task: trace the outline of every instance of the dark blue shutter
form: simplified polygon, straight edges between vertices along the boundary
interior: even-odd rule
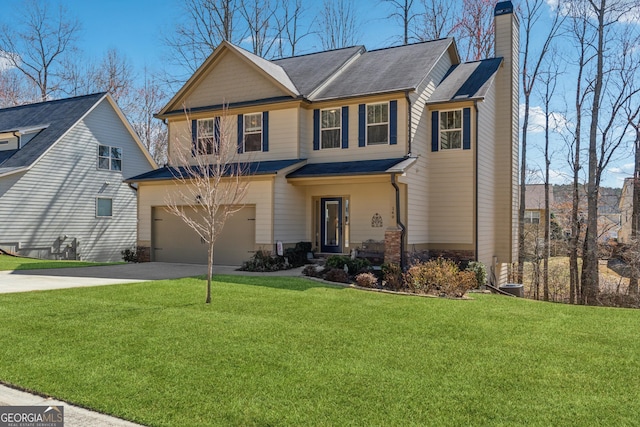
[[[237,119],[237,150],[238,154],[244,153],[243,152],[243,116],[242,114],[238,114]]]
[[[219,152],[220,146],[221,133],[220,124],[220,117],[215,117],[214,120],[214,139],[213,143],[212,152],[213,154],[217,154]]]
[[[366,146],[365,137],[366,139],[366,108],[365,104],[359,104],[359,125],[358,144],[360,148]]]
[[[341,120],[342,120],[341,126],[342,124],[342,148],[346,150],[349,146],[349,132],[348,128],[349,116],[349,108],[348,106],[344,106],[343,108],[342,106],[342,116]]]
[[[314,109],[313,112],[313,150],[319,150],[320,148],[320,110],[318,109]]]
[[[462,131],[463,135],[463,149],[468,150],[471,148],[471,108],[463,108],[463,127]]]
[[[392,100],[394,101],[390,101],[389,108],[389,121],[390,141],[390,145],[394,145],[397,144],[397,100]]]
[[[437,111],[433,111],[432,114],[432,121],[431,125],[432,129],[432,151],[436,153],[439,149],[439,122],[438,120],[439,116],[439,112]]]
[[[269,115],[268,111],[266,111],[262,113],[262,151],[264,152],[268,152],[269,150]]]
[[[197,120],[192,120],[192,130],[191,128],[192,134],[192,148],[191,153],[192,151],[192,156],[195,157],[197,153]]]

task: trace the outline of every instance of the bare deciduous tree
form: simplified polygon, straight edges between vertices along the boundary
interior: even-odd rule
[[[311,26],[307,26],[305,31],[301,27],[303,15],[307,10],[302,6],[302,0],[283,0],[280,13],[275,16],[279,36],[277,39],[278,43],[277,46],[278,56],[281,58],[287,56],[295,56],[297,53],[298,46],[302,39],[311,34],[309,30]]]
[[[476,61],[485,58],[491,57],[493,52],[495,31],[493,13],[495,4],[495,0],[462,0],[462,13],[461,18],[457,26],[457,33],[460,39],[459,47],[462,58],[469,61]]]
[[[249,164],[240,162],[237,152],[237,143],[231,139],[232,120],[225,113],[217,118],[213,130],[202,126],[198,130],[198,135],[206,135],[196,139],[193,144],[186,144],[191,148],[185,148],[185,140],[175,144],[176,149],[172,151],[171,162],[175,185],[174,191],[169,193],[166,200],[167,210],[177,216],[196,232],[207,245],[207,276],[206,303],[211,303],[211,283],[213,272],[213,260],[215,243],[229,217],[243,208],[243,200],[248,190]],[[192,121],[186,112],[187,123]]]
[[[50,10],[50,3],[40,0],[31,0],[25,3],[15,21],[4,23],[0,26],[0,51],[5,52],[4,58],[14,68],[18,70],[34,85],[38,88],[40,100],[46,101],[59,89],[60,83],[58,76],[64,55],[68,53],[74,49],[80,26],[77,20],[69,16],[65,8],[60,6],[55,13]]]
[[[352,0],[324,0],[319,15],[319,35],[323,48],[326,50],[336,49],[351,46],[357,44],[360,37],[359,28],[360,24],[354,1]]]
[[[167,97],[163,90],[163,86],[152,76],[145,70],[143,86],[135,90],[130,98],[130,106],[128,118],[139,137],[157,164],[161,165],[167,162],[167,148],[168,138],[166,126],[159,120],[152,117],[164,106]]]
[[[415,0],[381,0],[381,3],[386,3],[390,5],[392,10],[386,18],[396,21],[402,26],[403,32],[402,41],[404,46],[409,43],[412,22],[416,19],[417,15],[413,10]]]
[[[253,53],[261,57],[269,56],[272,49],[276,44],[280,36],[276,31],[277,27],[274,19],[276,8],[270,0],[241,0],[240,12],[247,27],[248,37],[251,41]]]
[[[423,11],[417,18],[418,22],[416,26],[415,35],[419,41],[425,41],[434,40],[454,35],[459,27],[459,21],[458,16],[460,15],[457,4],[452,4],[452,2],[445,0],[422,0]]]
[[[535,85],[538,80],[541,66],[554,41],[563,22],[562,14],[555,13],[550,26],[544,32],[544,36],[540,38],[540,20],[547,11],[544,7],[546,0],[533,0],[525,2],[526,6],[522,16],[524,31],[524,49],[522,61],[522,90],[524,97],[524,109],[521,142],[521,161],[520,198],[518,232],[519,255],[518,260],[518,281],[521,282],[523,273],[525,232],[524,227],[525,201],[526,191],[527,149],[531,96]],[[538,40],[544,40],[538,51],[534,51],[533,42],[534,37]]]

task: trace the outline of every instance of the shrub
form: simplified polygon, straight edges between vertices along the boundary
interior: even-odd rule
[[[288,267],[283,257],[271,256],[270,251],[262,250],[257,250],[250,260],[243,263],[241,270],[245,271],[264,272],[277,271],[287,269]]]
[[[469,271],[465,270],[458,273],[457,278],[455,285],[449,290],[450,292],[447,296],[462,297],[470,290],[478,287],[477,274],[473,271]]]
[[[365,273],[361,273],[356,276],[355,279],[357,285],[362,287],[369,288],[375,288],[378,284],[378,280],[376,276],[371,273],[367,272]]]
[[[311,264],[304,267],[303,271],[302,269],[302,274],[306,276],[313,277],[322,277],[323,273],[322,269],[321,271],[318,270],[316,265]]]
[[[349,283],[349,278],[347,273],[342,269],[336,268],[332,268],[334,269],[330,269],[324,276],[324,279],[328,281],[343,283]]]
[[[419,262],[419,263],[412,265],[403,276],[404,283],[409,290],[413,292],[427,292],[431,290],[432,284],[428,275],[428,271],[427,264],[423,262]]]
[[[483,263],[475,261],[471,261],[468,265],[465,271],[471,271],[475,274],[478,287],[486,284],[487,277],[487,273],[485,265]]]
[[[383,279],[387,287],[393,290],[398,290],[402,289],[404,284],[404,280],[402,270],[398,264],[392,263],[390,264],[383,264],[382,267]]]
[[[289,248],[285,249],[284,253],[284,257],[288,259],[289,264],[293,267],[298,267],[304,265],[308,262],[307,258],[307,254],[311,251],[311,246],[312,246],[310,242],[297,242],[294,248]]]
[[[140,254],[141,248],[139,247],[134,247],[132,248],[128,248],[122,251],[121,252],[121,256],[122,254],[123,261],[127,262],[138,263],[140,258]]]
[[[352,259],[351,257],[343,255],[333,255],[328,257],[325,264],[327,268],[338,269],[344,269],[345,264],[347,266],[349,274],[356,274],[367,270],[372,265],[367,259],[359,258]]]

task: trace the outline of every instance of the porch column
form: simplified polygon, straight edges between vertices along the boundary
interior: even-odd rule
[[[401,242],[402,230],[398,227],[388,228],[385,232],[385,239],[384,262],[388,264],[392,264],[391,263],[399,265],[401,264],[401,255],[402,251]]]

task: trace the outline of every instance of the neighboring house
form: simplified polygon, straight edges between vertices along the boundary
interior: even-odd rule
[[[541,231],[544,230],[544,226],[546,218],[545,211],[545,184],[531,184],[526,185],[525,198],[525,213],[524,220],[525,224],[538,224]],[[549,192],[549,205],[551,210],[555,202],[552,185],[550,185]]]
[[[157,166],[109,94],[97,94],[0,109],[0,248],[20,255],[52,259],[76,259],[102,261],[122,261],[121,251],[136,245],[136,191],[124,179],[153,169]]]
[[[156,116],[168,122],[170,164],[176,166],[176,152],[198,154],[200,144],[214,138],[221,119],[233,119],[232,137],[243,161],[251,162],[253,174],[243,210],[228,221],[215,247],[214,263],[238,265],[259,248],[273,250],[279,241],[286,247],[307,240],[321,253],[348,253],[370,240],[384,243],[386,262],[406,262],[413,252],[480,260],[493,270],[499,283],[506,280],[508,266],[516,256],[518,184],[518,22],[510,1],[496,5],[496,58],[462,64],[453,38],[370,51],[359,46],[270,61],[257,56],[223,41],[168,104]],[[178,219],[166,212],[167,194],[176,191],[172,165],[129,180],[138,184],[138,246],[149,248],[150,260],[161,261],[206,262],[206,245]]]
[[[629,243],[631,240],[631,231],[633,207],[633,197],[634,177],[625,178],[619,202],[620,216],[620,225],[617,238],[619,243]]]

